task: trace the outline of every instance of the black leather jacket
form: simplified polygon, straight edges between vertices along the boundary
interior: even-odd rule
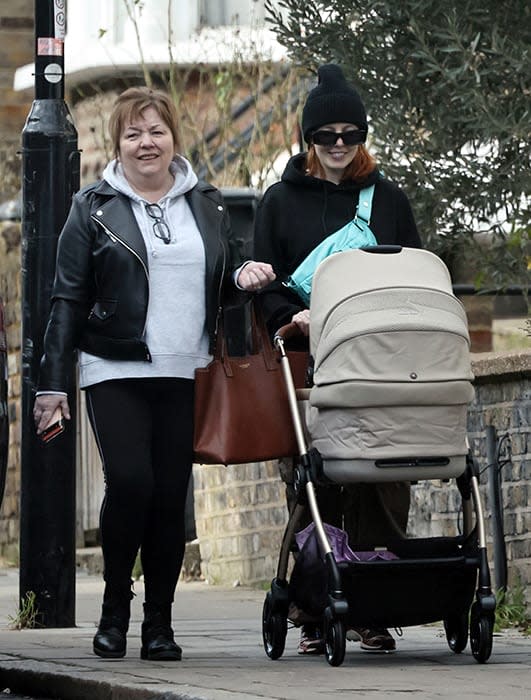
[[[104,180],[85,188],[75,195],[70,212],[58,242],[56,274],[52,296],[52,305],[44,341],[44,353],[41,363],[39,390],[66,391],[78,348],[106,359],[151,361],[150,351],[143,339],[149,296],[149,273],[145,244],[127,197],[117,191]],[[212,186],[200,181],[186,196],[204,243],[206,262],[205,290],[206,306],[206,320],[211,352],[214,348],[221,303],[237,303],[238,293],[232,281],[232,272],[241,262],[237,241],[231,230],[227,211],[220,192]]]

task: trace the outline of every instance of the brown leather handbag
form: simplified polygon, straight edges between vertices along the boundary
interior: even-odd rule
[[[194,461],[201,464],[241,464],[293,456],[298,453],[297,446],[285,383],[279,360],[269,338],[263,318],[253,310],[252,321],[253,353],[240,357],[228,357],[226,349],[226,343],[222,328],[219,329],[214,359],[204,368],[199,368],[195,370]],[[295,387],[303,387],[308,359],[308,352],[288,352]]]

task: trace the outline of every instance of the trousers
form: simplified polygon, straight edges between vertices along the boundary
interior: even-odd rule
[[[100,530],[106,583],[118,587],[128,586],[139,550],[144,577],[146,604],[165,605],[172,603],[183,560],[185,545],[185,504],[193,457],[193,416],[194,384],[192,379],[122,379],[103,382],[86,388],[89,417],[103,464],[105,491],[100,514]]]

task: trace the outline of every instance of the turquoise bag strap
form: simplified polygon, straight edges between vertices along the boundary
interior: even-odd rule
[[[359,195],[359,200],[356,212],[355,219],[361,218],[368,226],[370,224],[370,220],[372,208],[372,201],[375,187],[374,184],[371,186],[360,190]]]

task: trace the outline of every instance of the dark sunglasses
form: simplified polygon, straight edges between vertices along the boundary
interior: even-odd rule
[[[366,130],[359,129],[357,130],[351,130],[340,132],[321,130],[314,132],[311,137],[313,143],[317,145],[330,146],[336,144],[339,138],[341,138],[344,144],[349,146],[357,144],[361,144],[365,142],[367,133]]]
[[[166,244],[170,244],[172,239],[171,232],[164,218],[163,211],[159,204],[154,203],[145,205],[146,212],[150,218],[154,219],[153,228],[154,235],[160,239]]]

